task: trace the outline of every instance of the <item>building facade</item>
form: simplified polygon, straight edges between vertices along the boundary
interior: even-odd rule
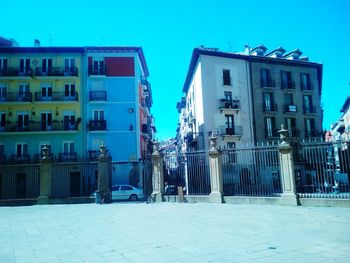
[[[266,54],[266,48],[262,45],[252,49],[247,46],[245,52],[239,53],[222,52],[217,49],[199,48],[194,49],[183,89],[185,96],[176,106],[180,115],[177,135],[179,148],[183,150],[190,148],[195,149],[203,149],[208,147],[208,137],[212,131],[216,132],[219,138],[219,146],[231,148],[241,144],[267,142],[279,140],[277,132],[282,123],[288,129],[290,137],[296,139],[318,137],[322,136],[322,111],[321,107],[322,73],[322,64],[309,62],[307,58],[300,58],[301,53],[298,49],[285,55],[283,47]]]
[[[348,96],[345,101],[340,111],[342,113],[340,117],[337,122],[333,123],[331,127],[330,134],[331,137],[330,140],[337,141],[339,140],[349,142],[350,140],[350,96]]]
[[[31,48],[9,47],[0,47],[0,116],[1,120],[0,129],[0,150],[3,160],[7,159],[16,162],[25,162],[39,158],[44,144],[48,145],[50,153],[54,154],[61,160],[75,160],[78,155],[83,155],[86,150],[84,142],[84,128],[82,124],[83,79],[84,74],[83,63],[83,48],[49,48],[35,47]]]

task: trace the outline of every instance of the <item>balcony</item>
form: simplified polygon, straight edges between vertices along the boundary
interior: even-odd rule
[[[288,104],[284,105],[284,113],[296,113],[297,111],[297,106],[295,105],[291,105]]]
[[[0,97],[0,103],[9,102],[32,102],[32,93],[28,92],[23,93],[13,92],[7,92]]]
[[[295,89],[295,82],[291,81],[289,81],[283,82],[282,80],[281,84],[281,88],[284,89]]]
[[[148,134],[149,128],[148,124],[142,124],[141,132],[144,134]]]
[[[33,75],[33,69],[31,68],[26,68],[22,70],[21,70],[18,68],[10,67],[9,67],[2,69],[0,72],[0,77],[32,77]]]
[[[225,109],[226,110],[239,110],[240,108],[240,101],[238,100],[231,100],[221,99],[219,102],[219,108],[221,111]]]
[[[304,114],[312,114],[316,113],[316,108],[315,106],[307,107],[304,106],[303,109]]]
[[[265,113],[268,112],[277,112],[278,110],[277,104],[267,104],[269,105],[263,104],[263,110]]]
[[[11,163],[12,162],[21,163],[26,163],[30,161],[30,155],[28,154],[12,154],[10,158]]]
[[[310,129],[312,130],[305,130],[305,136],[306,138],[317,137],[323,137],[323,132],[321,132],[315,129]]]
[[[65,152],[63,153],[59,153],[59,161],[76,161],[77,159],[77,153],[75,152]]]
[[[89,160],[94,161],[98,160],[100,155],[100,152],[96,150],[89,150],[88,152],[88,156]]]
[[[44,71],[43,72],[42,67],[37,67],[35,70],[35,76],[40,77],[58,77],[62,76],[63,77],[68,76],[72,76],[77,77],[78,75],[78,68],[76,67],[53,67],[48,69]]]
[[[43,157],[44,155],[41,153],[37,154],[34,155],[34,160],[35,162],[39,162]],[[54,155],[51,153],[50,152],[49,157],[51,160],[54,158]]]
[[[314,87],[313,83],[309,82],[301,82],[300,85],[302,91],[313,90],[314,88]]]
[[[261,84],[261,88],[271,88],[275,87],[275,81],[270,79],[264,80],[265,79],[261,79],[260,84]]]
[[[106,129],[106,120],[90,120],[89,123],[89,131],[105,131]]]
[[[92,101],[107,101],[107,95],[106,91],[90,91],[89,100]]]
[[[241,136],[242,134],[242,126],[234,126],[230,128],[229,128],[226,126],[221,126],[220,129],[220,135],[223,136]]]
[[[35,101],[40,102],[47,102],[54,101],[52,102],[65,101],[70,101],[77,102],[78,100],[78,93],[76,92],[75,91],[74,96],[66,96],[68,95],[64,92],[52,92],[52,95],[50,96],[42,96],[42,92],[35,92]]]
[[[105,67],[99,68],[90,67],[88,71],[88,74],[91,75],[106,75],[106,69]]]
[[[0,164],[2,164],[6,162],[6,156],[4,154],[0,154]]]
[[[75,121],[74,123],[61,121],[52,121],[51,125],[47,125],[49,124],[45,122],[35,122],[31,121],[27,123],[21,122],[22,123],[16,122],[7,122],[4,127],[3,126],[2,132],[41,132],[45,131],[49,132],[58,131],[77,131],[78,129],[78,125]]]
[[[287,127],[288,132],[288,136],[291,137],[300,137],[300,133],[299,129],[295,128],[288,129]]]

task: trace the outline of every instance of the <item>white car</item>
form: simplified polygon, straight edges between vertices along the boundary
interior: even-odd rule
[[[112,200],[127,200],[136,201],[139,199],[145,198],[144,197],[143,190],[132,186],[130,185],[115,185],[113,186],[112,187]]]

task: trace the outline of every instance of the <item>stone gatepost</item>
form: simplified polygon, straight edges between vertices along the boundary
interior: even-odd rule
[[[220,153],[217,148],[217,138],[214,132],[213,132],[211,137],[210,140],[210,148],[208,153],[209,155],[210,178],[211,188],[211,192],[209,196],[209,201],[213,203],[222,203],[223,201],[223,182],[222,175],[221,158]]]
[[[152,161],[153,168],[152,179],[152,186],[153,188],[152,197],[155,202],[162,202],[164,197],[164,181],[163,162],[163,158],[161,154],[159,152],[159,142],[155,141],[153,144],[154,150],[153,148]]]
[[[110,175],[110,158],[107,154],[107,149],[106,144],[105,146],[103,142],[102,143],[99,148],[100,148],[100,154],[98,158],[98,166],[97,164],[98,172],[98,182],[97,187],[101,194],[101,198],[104,198],[104,202],[108,203],[111,199]]]
[[[37,199],[37,204],[47,204],[49,203],[49,199],[51,195],[51,190],[52,166],[52,162],[51,158],[49,154],[49,148],[45,145],[42,150],[42,155],[40,161],[39,167],[40,175],[40,195]]]
[[[288,130],[284,129],[284,125],[282,123],[281,128],[278,132],[282,141],[277,147],[279,153],[280,169],[280,173],[282,184],[282,191],[283,191],[280,201],[281,199],[280,205],[298,205],[298,197],[296,193],[296,188],[294,171],[293,154],[291,145],[287,141]]]

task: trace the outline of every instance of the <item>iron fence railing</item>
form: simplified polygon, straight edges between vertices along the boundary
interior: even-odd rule
[[[224,195],[229,196],[279,196],[282,192],[281,180],[279,170],[279,163],[278,152],[275,146],[271,145],[272,146],[260,146],[240,148],[226,149],[221,150],[222,169],[223,179],[223,189]]]
[[[294,146],[294,159],[296,183],[297,191],[300,197],[310,198],[314,197],[323,198],[350,198],[350,187],[349,183],[350,179],[350,147],[349,142],[304,142]]]

